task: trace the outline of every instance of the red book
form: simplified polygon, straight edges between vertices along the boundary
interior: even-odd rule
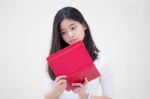
[[[48,57],[47,56],[47,61],[50,67],[53,71],[56,77],[61,75],[65,75],[67,76],[66,81],[67,79],[67,86],[66,90],[68,90],[68,91],[73,89],[72,83],[84,83],[84,78],[87,77],[88,81],[90,81],[100,76],[100,74],[92,60],[82,41],[79,41],[75,43],[64,48],[65,49],[60,50],[57,52],[53,54]]]

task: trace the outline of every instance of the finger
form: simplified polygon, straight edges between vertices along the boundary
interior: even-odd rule
[[[64,75],[63,75],[56,77],[55,82],[57,82],[61,79],[64,79],[68,76]]]
[[[87,76],[86,78],[85,76],[85,81],[83,85],[85,86],[88,82]]]
[[[84,84],[78,83],[72,83],[72,86],[79,87],[81,87],[82,89],[83,85]]]
[[[67,87],[67,83],[62,83],[59,87],[59,89],[65,89]]]
[[[73,91],[73,92],[78,94],[78,93],[82,92],[82,88],[78,87],[76,87]]]
[[[55,82],[54,87],[54,89],[59,90],[63,90],[67,87],[67,83],[65,82],[68,82],[64,79],[62,79],[57,82]]]
[[[79,89],[79,87],[75,88],[73,91],[74,93],[78,93]]]
[[[65,84],[66,84],[67,81],[64,79],[62,79],[57,82],[58,85]]]

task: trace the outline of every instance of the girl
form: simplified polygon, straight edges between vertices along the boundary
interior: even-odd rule
[[[75,86],[75,89],[71,91],[66,91],[65,89],[67,85],[66,80],[65,81],[66,76],[64,75],[63,75],[56,77],[55,76],[53,72],[49,66],[47,66],[48,72],[49,75],[48,75],[46,79],[45,96],[44,94],[45,99],[112,99],[113,97],[113,87],[111,74],[110,69],[107,63],[100,53],[93,40],[91,34],[89,27],[86,21],[82,15],[76,8],[70,7],[65,7],[58,11],[54,19],[53,28],[52,42],[51,46],[50,55],[56,52],[61,49],[65,48],[65,47],[74,43],[80,40],[82,40],[84,43],[88,51],[90,56],[94,62],[94,63],[101,74],[102,75],[98,78],[89,82],[88,82],[86,78],[85,77],[85,82],[84,84],[78,83],[73,83],[72,86]],[[100,88],[102,93],[101,95],[100,93]]]

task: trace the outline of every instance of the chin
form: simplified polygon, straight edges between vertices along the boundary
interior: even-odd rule
[[[81,40],[76,40],[72,42],[70,42],[70,46],[71,45]]]

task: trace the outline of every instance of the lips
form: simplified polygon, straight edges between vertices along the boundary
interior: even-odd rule
[[[72,44],[76,42],[77,40],[78,39],[73,39],[71,40],[70,41],[71,45]]]

